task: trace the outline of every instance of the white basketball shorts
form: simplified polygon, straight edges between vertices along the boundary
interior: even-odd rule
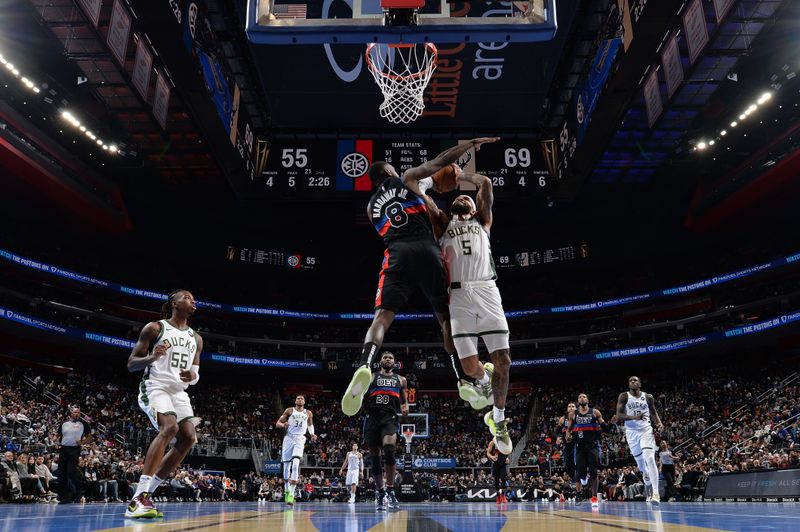
[[[461,282],[461,288],[451,288],[449,307],[451,326],[454,343],[460,359],[478,354],[478,338],[482,338],[489,353],[502,349],[509,349],[509,333],[508,326],[502,305],[502,300],[498,289],[494,281]]]
[[[359,469],[352,470],[348,469],[347,471],[345,484],[348,486],[355,484],[358,484],[359,476]]]
[[[281,456],[283,462],[290,462],[294,458],[302,458],[304,450],[304,446],[307,438],[303,435],[290,435],[288,434],[284,436]]]
[[[650,449],[655,452],[657,449],[653,433],[652,428],[642,431],[636,431],[626,430],[625,433],[632,456],[636,457],[640,455],[644,449]]]
[[[148,379],[142,381],[139,388],[138,403],[156,429],[159,429],[157,414],[175,415],[178,422],[191,421],[196,425],[199,420],[194,415],[188,394],[184,391],[172,391],[156,382]]]

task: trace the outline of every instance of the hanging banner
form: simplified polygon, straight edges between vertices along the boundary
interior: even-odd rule
[[[153,55],[146,43],[144,35],[139,35],[132,77],[132,83],[142,97],[145,102],[147,102],[153,61]]]
[[[718,24],[722,21],[722,19],[726,16],[733,5],[735,0],[713,0],[715,10],[716,20]]]
[[[100,12],[102,5],[102,0],[79,0],[79,3],[86,14],[92,22],[96,29],[99,25]]]
[[[646,81],[643,88],[644,96],[644,101],[647,113],[649,127],[653,126],[663,110],[660,89],[658,79],[657,71],[654,67],[651,72]]]
[[[683,20],[684,33],[689,51],[689,61],[692,66],[700,54],[709,41],[709,37],[706,23],[705,14],[701,0],[694,0],[688,7],[684,13]]]
[[[125,61],[126,57],[131,25],[131,17],[121,0],[115,0],[111,15],[110,20],[107,38],[107,43],[110,50],[121,66],[125,67]]]
[[[163,72],[158,72],[156,83],[155,93],[153,105],[153,112],[158,122],[165,131],[166,127],[171,90],[170,85]]]
[[[684,79],[684,74],[676,35],[674,32],[667,42],[662,52],[662,65],[667,88],[667,100],[670,100],[682,83]]]

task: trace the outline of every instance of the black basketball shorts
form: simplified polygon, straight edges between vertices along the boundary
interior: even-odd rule
[[[448,282],[441,250],[432,237],[411,239],[402,239],[391,242],[386,249],[379,278],[375,301],[375,308],[396,312],[402,309],[415,290],[419,288],[437,313],[446,313],[448,308]]]
[[[389,410],[379,409],[369,409],[364,421],[363,436],[363,442],[370,447],[381,447],[383,444],[383,437],[399,433],[399,426],[397,414]]]

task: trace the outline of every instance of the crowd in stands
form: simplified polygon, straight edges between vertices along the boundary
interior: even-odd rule
[[[5,454],[0,464],[0,476],[18,478],[16,496],[24,500],[52,501],[53,485],[58,482],[57,429],[69,404],[80,405],[94,430],[93,438],[83,448],[79,464],[85,500],[111,501],[128,499],[142,470],[142,451],[155,433],[136,403],[136,385],[101,368],[60,373],[2,365],[0,373],[0,448]],[[653,393],[665,428],[656,437],[676,450],[677,483],[709,473],[800,466],[800,380],[791,380],[793,364],[772,364],[758,370],[753,366],[733,366],[687,373],[672,369],[648,375],[642,388]],[[535,498],[570,498],[570,479],[563,479],[561,445],[557,422],[568,402],[584,391],[608,421],[614,413],[618,394],[626,389],[624,376],[619,382],[572,389],[563,384],[535,387],[533,393],[510,392],[506,409],[515,442],[525,430],[529,411],[535,412],[529,439],[518,463],[542,474],[541,480],[526,473],[514,480]],[[228,445],[248,447],[252,438],[273,453],[266,458],[278,459],[283,432],[274,426],[275,418],[295,397],[287,395],[280,401],[276,383],[230,383],[204,380],[202,392],[192,393],[196,413],[204,419],[197,429],[199,442],[193,453],[200,455],[208,442],[228,438]],[[466,483],[482,481],[488,466],[484,449],[490,438],[481,416],[451,394],[418,391],[414,412],[428,413],[431,438],[414,440],[417,456],[455,458],[459,468],[474,468],[470,474],[417,476],[433,498],[437,492],[454,497]],[[235,479],[212,473],[183,469],[161,487],[158,496],[172,499],[255,500],[262,489],[274,495],[281,480],[254,474]],[[314,411],[319,441],[307,444],[308,468],[339,468],[354,438],[360,434],[362,417],[344,417],[334,396],[308,394],[308,408]],[[609,499],[635,499],[642,495],[638,487],[641,477],[631,461],[622,429],[603,438],[602,484]],[[341,478],[322,475],[309,496],[319,496],[317,488],[340,488]]]
[[[800,467],[800,379],[793,380],[794,367],[773,365],[759,371],[747,372],[734,367],[704,371],[699,375],[689,375],[666,369],[643,385],[643,390],[652,392],[664,429],[656,435],[657,442],[665,441],[670,448],[677,448],[678,461],[676,465],[679,475],[690,471],[704,475],[715,472],[728,472],[766,468]],[[587,393],[592,405],[600,410],[607,422],[615,412],[618,394],[627,389],[623,380],[620,386],[604,386],[568,390],[563,386],[542,387],[538,390],[539,406],[528,443],[519,463],[539,464],[558,469],[563,463],[558,421],[565,414],[567,403],[576,401],[578,393]],[[605,435],[602,442],[602,461],[611,477],[621,474],[619,467],[633,462],[624,438],[624,429]],[[623,474],[636,474],[635,467]],[[788,377],[789,384],[781,384]]]

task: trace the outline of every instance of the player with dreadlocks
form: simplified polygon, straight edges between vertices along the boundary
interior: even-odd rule
[[[189,291],[180,289],[171,292],[162,308],[162,320],[145,324],[128,360],[127,367],[130,372],[145,370],[139,388],[138,404],[158,431],[147,452],[141,476],[133,498],[126,510],[125,517],[134,518],[150,518],[163,516],[152,503],[150,495],[180,464],[196,441],[195,424],[199,419],[195,418],[189,398],[185,390],[198,382],[200,357],[203,346],[202,338],[187,325],[188,318],[194,314],[196,307],[195,299]],[[174,441],[172,449],[165,455],[166,447]]]

